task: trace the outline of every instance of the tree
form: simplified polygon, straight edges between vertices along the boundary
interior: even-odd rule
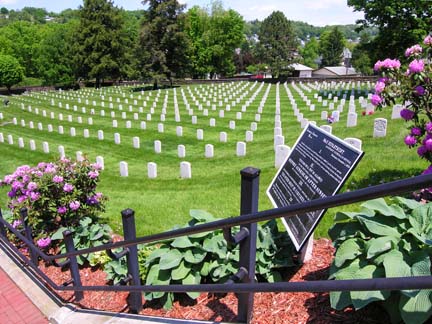
[[[75,52],[74,61],[77,77],[86,79],[93,78],[96,80],[95,87],[100,87],[101,81],[106,78],[118,78],[120,75],[121,66],[124,60],[125,45],[124,41],[122,16],[119,9],[113,5],[112,0],[84,0],[84,4],[80,9],[80,21],[78,29],[75,32]]]
[[[203,77],[207,74],[210,74],[210,78],[218,74],[227,76],[234,74],[235,70],[234,59],[235,51],[241,46],[244,39],[244,22],[242,17],[235,10],[224,10],[221,1],[214,1],[209,11],[196,6],[188,10],[186,30],[192,41],[193,47],[193,55],[195,63],[193,67],[193,77]]]
[[[364,19],[356,21],[361,25],[360,30],[370,26],[374,26],[378,28],[379,32],[377,37],[372,41],[368,47],[373,60],[389,57],[393,58],[398,57],[402,57],[406,48],[421,41],[428,33],[432,24],[432,1],[406,0],[388,0],[384,1],[378,0],[348,0],[348,5],[354,8],[355,11],[360,11],[364,12]]]
[[[339,66],[342,60],[342,56],[345,45],[345,39],[343,35],[340,31],[338,27],[334,27],[329,31],[325,32],[321,35],[320,44],[320,53],[322,57],[321,66]]]
[[[303,59],[303,63],[307,66],[311,67],[312,68],[316,68],[318,67],[317,60],[319,57],[319,43],[315,37],[312,37],[309,42],[307,42],[303,48],[301,48],[299,52]]]
[[[24,77],[24,70],[17,59],[12,56],[8,55],[0,55],[0,86],[6,86],[9,93],[12,86],[22,81]]]
[[[269,65],[273,75],[276,78],[289,75],[291,71],[289,66],[294,62],[294,57],[297,47],[297,41],[291,24],[282,12],[278,11],[275,11],[263,20],[259,33],[259,39],[260,55],[263,62]]]
[[[356,70],[364,75],[369,75],[373,74],[373,64],[370,58],[369,54],[369,50],[370,38],[368,34],[362,32],[360,42],[353,48],[352,53],[352,65]]]
[[[73,52],[71,47],[73,35],[73,32],[79,22],[77,21],[71,21],[66,24],[46,24],[41,31],[41,41],[35,48],[34,55],[34,59],[38,72],[38,76],[44,80],[43,83],[47,85],[59,84],[64,85],[71,85],[74,81],[74,74],[72,56],[73,58]]]
[[[154,82],[154,88],[157,88],[159,78],[166,77],[172,85],[172,76],[180,77],[184,76],[187,72],[189,68],[189,63],[190,41],[183,29],[184,21],[183,11],[185,6],[180,4],[177,0],[144,0],[143,3],[149,6],[145,13],[144,20],[140,32],[140,48],[143,54],[141,58],[144,70],[148,71]]]

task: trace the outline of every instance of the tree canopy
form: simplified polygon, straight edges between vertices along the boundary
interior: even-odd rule
[[[263,20],[259,33],[259,39],[260,55],[263,61],[267,63],[272,72],[274,78],[276,78],[290,74],[290,64],[294,62],[294,54],[297,48],[297,41],[291,24],[282,12],[276,11]]]
[[[17,59],[9,55],[0,54],[0,86],[6,86],[9,92],[12,86],[18,83],[23,80],[24,74],[24,70]]]
[[[322,58],[321,62],[321,66],[338,66],[342,60],[342,56],[345,45],[345,39],[343,35],[338,28],[339,27],[334,27],[332,30],[328,31],[321,35],[320,44],[320,53]]]
[[[84,0],[84,4],[80,11],[80,22],[77,30],[75,34],[75,51],[74,60],[77,77],[89,79],[89,78],[95,78],[97,88],[103,78],[118,78],[120,75],[121,66],[124,61],[125,45],[125,39],[122,33],[123,23],[122,17],[118,8],[114,6],[112,1],[108,0]]]

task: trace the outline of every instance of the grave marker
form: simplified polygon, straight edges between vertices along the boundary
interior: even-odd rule
[[[119,165],[120,167],[120,176],[123,177],[128,177],[128,166],[127,162],[123,161],[122,162],[121,161]]]
[[[387,124],[387,120],[384,118],[376,118],[374,121],[374,128],[373,137],[385,137],[386,135]]]

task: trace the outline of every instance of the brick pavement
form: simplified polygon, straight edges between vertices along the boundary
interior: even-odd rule
[[[27,296],[0,267],[0,324],[45,324],[49,322],[41,312],[31,301]]]

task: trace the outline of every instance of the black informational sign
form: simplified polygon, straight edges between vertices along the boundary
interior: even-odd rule
[[[313,125],[309,124],[304,130],[293,147],[285,162],[268,188],[267,193],[275,207],[283,207],[311,200],[333,195],[339,190],[362,157],[363,152],[331,134]],[[326,210],[319,210],[281,219],[282,220],[298,252],[312,233]]]

